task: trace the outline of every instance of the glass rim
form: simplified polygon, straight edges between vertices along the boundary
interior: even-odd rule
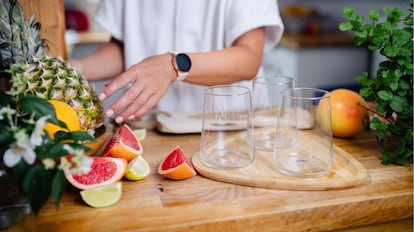
[[[318,88],[302,87],[297,87],[293,88],[288,88],[281,91],[280,90],[280,95],[283,97],[287,97],[293,99],[301,99],[314,100],[318,100],[328,98],[332,97],[331,96],[331,92],[323,89]],[[322,95],[318,96],[296,96],[296,94],[289,95],[285,93],[292,92],[292,91],[296,93],[296,92],[301,91],[307,91],[315,93],[319,93]]]
[[[214,85],[216,86],[211,86],[206,88],[204,91],[206,95],[225,96],[234,96],[247,95],[245,94],[251,95],[250,90],[248,87],[240,85]],[[220,92],[216,92],[213,90],[217,90],[218,89],[234,89],[238,91]]]
[[[287,75],[269,74],[266,74],[264,75],[256,76],[253,80],[254,83],[264,83],[277,84],[281,84],[290,83],[290,82],[294,83],[295,79],[295,78],[292,77]]]

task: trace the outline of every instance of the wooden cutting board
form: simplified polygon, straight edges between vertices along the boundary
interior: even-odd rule
[[[220,170],[208,167],[201,162],[199,152],[193,155],[192,160],[194,166],[198,173],[208,178],[224,182],[246,186],[290,190],[318,190],[341,189],[349,188],[361,185],[366,181],[368,176],[367,171],[363,165],[352,156],[340,148],[334,145],[333,147],[334,155],[334,165],[330,174],[326,176],[314,178],[301,178],[286,176],[276,171],[272,164],[272,152],[256,151],[256,158],[251,164],[243,168],[227,170]]]

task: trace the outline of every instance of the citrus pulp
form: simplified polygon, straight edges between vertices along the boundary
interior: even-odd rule
[[[180,146],[177,146],[168,154],[160,164],[158,168],[158,173],[163,176],[170,179],[179,180],[190,178],[196,175],[194,168],[184,154],[184,153]]]
[[[148,176],[150,172],[150,167],[148,163],[143,157],[144,156],[140,155],[139,156],[130,161],[128,164],[125,175],[125,178],[129,180],[141,180]]]
[[[90,157],[94,160],[91,166],[91,169],[88,173],[79,175],[70,173],[70,170],[65,170],[65,176],[69,183],[71,183],[75,187],[82,190],[89,189],[113,183],[120,180],[123,176],[125,172],[127,165],[127,161],[121,158],[105,157]]]
[[[134,133],[131,129],[127,124],[123,124],[111,138],[107,144],[103,152],[103,156],[107,156],[127,159],[125,160],[130,161],[143,153],[143,148],[140,142],[137,138]]]
[[[118,202],[121,197],[122,193],[122,182],[116,182],[111,184],[80,191],[81,198],[82,198],[84,202],[88,204],[90,206],[97,208],[110,206]]]

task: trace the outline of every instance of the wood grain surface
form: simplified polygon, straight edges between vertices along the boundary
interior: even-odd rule
[[[64,2],[63,0],[55,0],[51,1],[49,0],[19,0],[22,6],[25,16],[28,20],[34,13],[35,21],[42,23],[41,29],[40,33],[41,37],[45,39],[48,46],[48,53],[52,56],[59,56],[66,60],[67,54],[65,39],[65,33],[66,29],[65,25]]]
[[[7,231],[176,231],[325,231],[341,229],[350,229],[363,226],[363,232],[370,225],[378,231],[400,225],[391,222],[404,219],[404,228],[412,229],[410,223],[413,216],[413,184],[412,165],[408,166],[382,165],[380,159],[381,148],[377,144],[373,133],[363,133],[352,139],[335,139],[335,144],[358,160],[368,172],[369,180],[364,184],[353,188],[319,191],[294,191],[251,187],[225,183],[209,179],[199,175],[183,181],[174,181],[163,178],[155,172],[160,162],[176,145],[180,145],[189,159],[199,150],[200,134],[175,135],[165,134],[149,131],[143,143],[144,157],[150,164],[151,173],[146,179],[136,182],[123,181],[123,195],[118,203],[110,207],[97,209],[89,207],[80,199],[79,192],[69,187],[63,196],[59,209],[55,208],[51,199],[40,211],[39,216],[32,215]]]

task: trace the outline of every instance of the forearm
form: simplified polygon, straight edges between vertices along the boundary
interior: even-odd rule
[[[69,61],[86,79],[91,81],[107,79],[112,78],[120,74],[124,69],[124,64],[123,51],[122,44],[112,39],[110,42],[102,46],[98,51],[91,55],[86,57],[79,60],[75,60]]]
[[[192,67],[185,81],[189,83],[204,85],[228,84],[237,81],[253,79],[257,73],[262,61],[264,41],[264,29],[262,28],[249,32],[238,40],[232,47],[220,51],[216,51],[205,53],[190,53],[189,55],[192,61]]]

